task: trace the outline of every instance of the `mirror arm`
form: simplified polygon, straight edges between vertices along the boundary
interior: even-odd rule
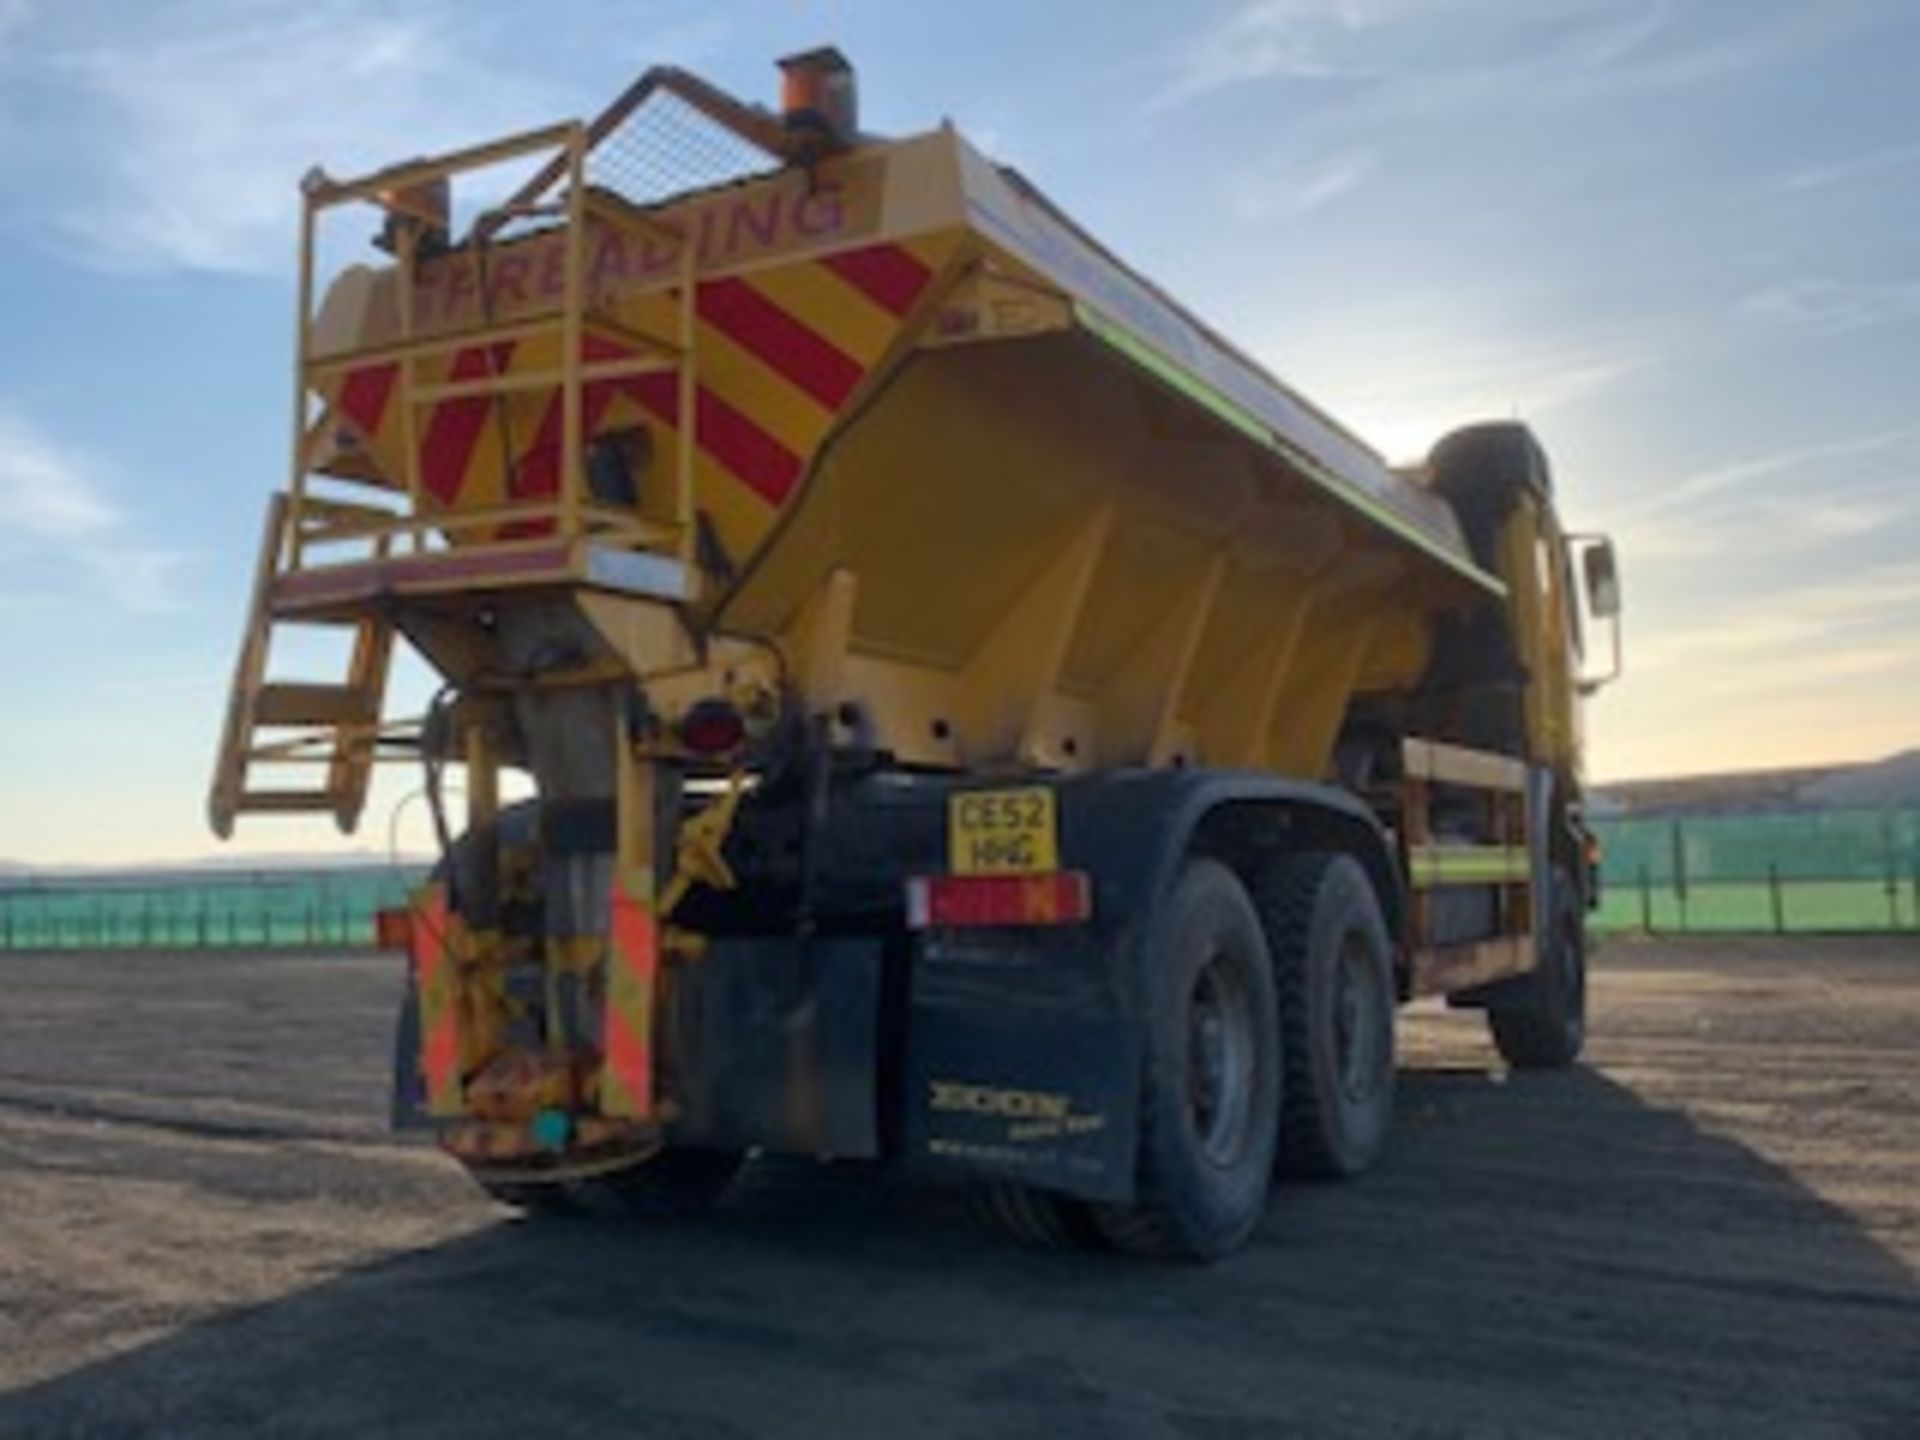
[[[1611,663],[1605,674],[1577,680],[1576,689],[1581,698],[1590,698],[1606,686],[1619,679],[1624,672],[1622,627],[1617,613],[1609,619]]]

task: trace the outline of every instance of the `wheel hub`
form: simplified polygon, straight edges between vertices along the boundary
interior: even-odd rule
[[[1188,1089],[1190,1118],[1204,1154],[1214,1164],[1229,1165],[1239,1158],[1249,1141],[1255,1079],[1255,1032],[1250,991],[1226,955],[1215,954],[1196,976],[1189,1004]]]
[[[1380,1062],[1383,1051],[1379,1020],[1386,998],[1378,994],[1378,982],[1364,936],[1356,933],[1346,936],[1335,972],[1333,1011],[1336,1070],[1341,1091],[1353,1102],[1363,1103],[1371,1098],[1380,1084]]]

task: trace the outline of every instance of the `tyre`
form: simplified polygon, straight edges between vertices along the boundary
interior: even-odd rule
[[[1522,489],[1531,488],[1549,496],[1552,492],[1551,470],[1545,452],[1529,428],[1519,422],[1497,421],[1466,426],[1445,436],[1432,449],[1427,463],[1433,489],[1453,504],[1478,563],[1492,566],[1498,527]]]
[[[968,1190],[968,1206],[976,1221],[993,1235],[1036,1249],[1101,1248],[1105,1243],[1089,1203],[1013,1182],[990,1182]]]
[[[1396,1000],[1389,939],[1374,888],[1363,866],[1349,854],[1316,852],[1288,857],[1263,876],[1258,902],[1274,954],[1285,1067],[1279,1141],[1280,1167],[1285,1174],[1322,1179],[1348,1178],[1367,1169],[1382,1149],[1391,1123],[1395,1084],[1394,1024]]]
[[[1563,1069],[1577,1060],[1584,1043],[1586,992],[1585,936],[1578,890],[1568,869],[1555,865],[1550,878],[1547,918],[1534,971],[1500,987],[1488,1001],[1487,1016],[1492,1037],[1502,1058],[1516,1070]]]
[[[1143,951],[1146,1052],[1139,1115],[1136,1203],[1130,1207],[1099,1206],[1093,1211],[1101,1234],[1121,1251],[1160,1258],[1205,1259],[1222,1255],[1242,1245],[1263,1217],[1271,1181],[1281,1093],[1281,1049],[1271,962],[1257,913],[1237,877],[1216,860],[1189,860],[1160,908],[1153,936]]]

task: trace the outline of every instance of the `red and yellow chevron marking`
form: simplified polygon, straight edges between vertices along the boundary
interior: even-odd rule
[[[652,1029],[659,956],[658,924],[643,877],[624,875],[616,879],[612,901],[603,1026],[603,1062],[600,1095],[600,1112],[606,1116],[644,1119],[651,1115],[654,1106]]]
[[[695,499],[737,562],[753,551],[782,506],[793,496],[814,454],[952,251],[954,236],[865,245],[807,260],[699,281],[696,296]],[[445,400],[416,416],[422,486],[429,506],[482,507],[552,496],[557,488],[561,431],[561,397],[552,389]],[[643,425],[652,430],[663,471],[684,423],[674,371],[666,370],[586,387],[582,431],[588,436]],[[337,414],[362,435],[382,471],[399,484],[404,473],[397,367],[383,363],[348,372],[331,397]],[[472,347],[416,364],[415,382],[424,385],[551,368],[558,362],[557,338],[539,337]],[[677,332],[677,291],[664,288],[603,298],[601,309],[629,331],[669,338]],[[581,357],[586,362],[636,355],[637,348],[589,333]],[[535,537],[551,527],[535,521],[487,539]]]
[[[460,1114],[464,1103],[461,1070],[460,993],[459,958],[462,941],[461,921],[450,909],[445,884],[434,883],[420,889],[412,898],[411,959],[419,1002],[420,1028],[420,1068],[425,1082],[428,1113],[441,1116]]]

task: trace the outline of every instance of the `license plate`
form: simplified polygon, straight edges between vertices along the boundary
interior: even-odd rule
[[[961,792],[949,796],[949,867],[957,875],[1049,873],[1059,869],[1055,796],[1051,788],[1039,786],[1014,789]]]

